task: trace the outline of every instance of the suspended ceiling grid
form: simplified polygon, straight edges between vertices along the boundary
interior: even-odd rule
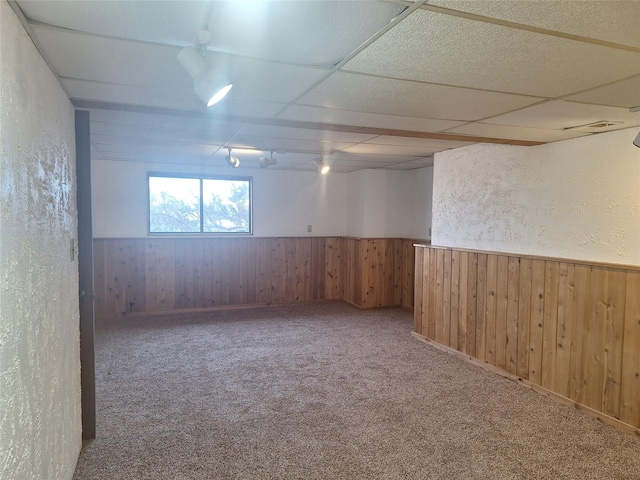
[[[368,168],[408,170],[430,165],[435,152],[479,142],[495,142],[525,145],[555,141],[640,125],[640,112],[629,111],[640,103],[640,1],[488,1],[438,0],[413,2],[339,1],[46,1],[20,0],[11,3],[75,106],[90,111],[93,159],[222,166],[229,147],[241,158],[241,168],[257,168],[257,159],[273,150],[278,163],[270,169],[315,170],[313,160],[322,155],[334,172],[350,172]],[[199,31],[205,27],[212,34],[205,61],[231,75],[235,86],[225,100],[207,110],[194,93],[191,79],[175,58],[181,49],[197,42]],[[603,121],[611,124],[599,129],[572,128]]]

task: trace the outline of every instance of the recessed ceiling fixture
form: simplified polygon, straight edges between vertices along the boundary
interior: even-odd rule
[[[325,174],[329,172],[330,170],[330,166],[323,161],[322,156],[314,161],[318,169],[318,170],[321,174]]]
[[[586,132],[592,132],[596,131],[600,129],[606,128],[622,124],[622,122],[616,121],[610,121],[603,120],[595,122],[589,124],[567,127],[563,128],[563,130],[570,130]]]
[[[276,165],[277,163],[277,159],[273,157],[273,151],[270,151],[270,156],[269,158],[265,157],[264,156],[259,158],[259,162],[260,168],[266,168],[272,165]]]
[[[240,164],[240,163],[239,159],[231,154],[231,148],[227,148],[228,152],[228,154],[225,158],[226,161],[229,166],[233,168],[238,168]]]
[[[202,101],[209,107],[222,100],[231,89],[233,85],[226,77],[224,73],[206,65],[203,57],[194,47],[187,47],[178,52],[177,59],[193,79],[195,92]],[[201,34],[200,48],[205,52],[209,32],[202,31]],[[205,32],[208,35],[201,35]]]

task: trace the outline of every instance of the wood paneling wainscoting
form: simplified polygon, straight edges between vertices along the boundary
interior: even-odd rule
[[[423,246],[416,246],[414,330],[417,335],[490,365],[528,383],[533,388],[583,406],[583,410],[611,423],[621,422],[640,435],[640,268],[608,265],[534,257]]]
[[[414,239],[362,239],[338,237],[224,238],[179,238],[157,237],[129,239],[94,239],[95,316],[102,317],[131,312],[154,312],[242,305],[266,305],[325,300],[343,299],[363,308],[401,305],[411,308],[413,304]]]

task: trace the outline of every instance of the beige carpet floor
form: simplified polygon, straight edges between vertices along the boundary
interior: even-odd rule
[[[361,311],[342,302],[204,313],[118,319],[98,328],[96,339],[98,438],[83,447],[74,479],[173,479],[640,479],[640,438],[624,433],[508,380],[435,349],[411,337],[412,313],[399,309]]]

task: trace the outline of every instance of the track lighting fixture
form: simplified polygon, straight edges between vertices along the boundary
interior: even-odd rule
[[[273,157],[273,151],[270,151],[270,158],[265,157],[261,157],[259,158],[259,162],[260,168],[266,168],[272,165],[276,165],[277,163],[277,159]]]
[[[228,154],[225,158],[226,161],[228,165],[229,166],[233,168],[238,168],[240,164],[240,162],[238,158],[234,156],[231,155],[231,148],[227,148],[228,152]]]
[[[192,47],[186,47],[177,54],[177,59],[193,79],[195,92],[202,101],[209,107],[220,101],[231,89],[233,84],[227,80],[221,72],[216,71],[212,68],[207,66],[202,56]]]
[[[633,142],[633,143],[635,146],[640,148],[640,133],[638,133],[638,134]]]
[[[318,169],[318,170],[321,174],[325,174],[329,172],[330,168],[330,166],[323,161],[322,156],[314,161]]]

